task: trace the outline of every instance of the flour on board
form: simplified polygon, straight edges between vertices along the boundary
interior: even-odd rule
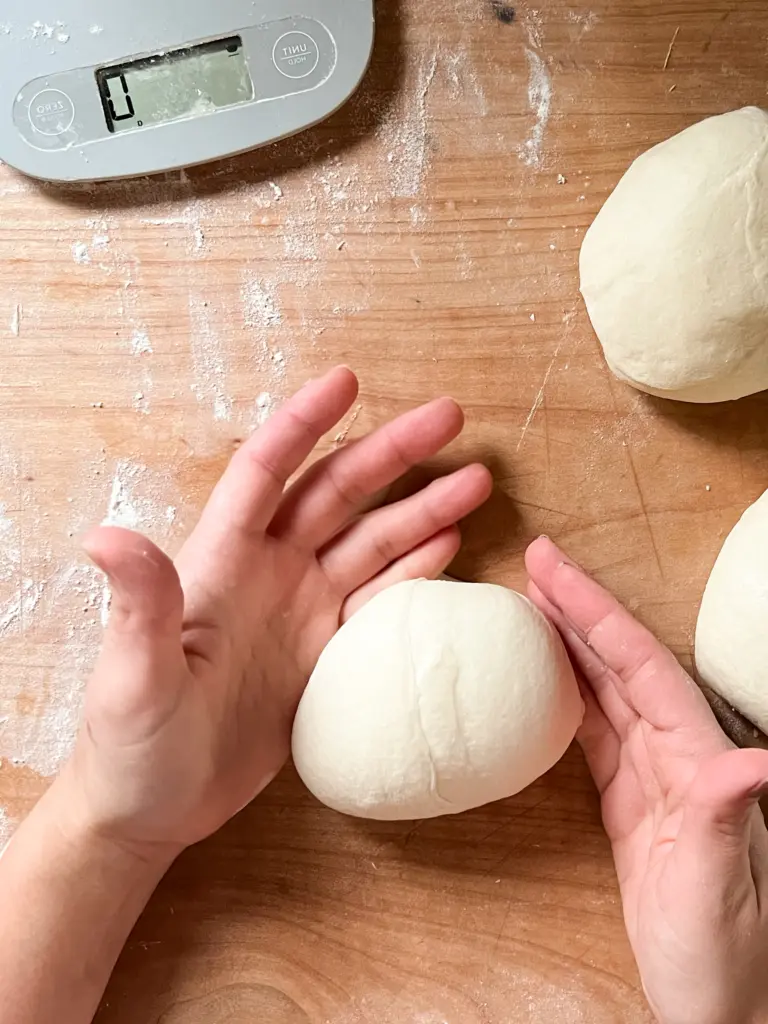
[[[401,100],[384,121],[379,132],[381,139],[392,155],[389,161],[392,193],[397,197],[410,198],[419,195],[428,161],[428,111],[429,93],[437,72],[439,51],[436,47],[426,61],[419,61],[414,69],[410,64],[406,70],[406,83]]]
[[[272,414],[275,408],[275,400],[272,394],[268,392],[263,392],[258,395],[254,405],[254,410],[251,418],[250,429],[254,430],[265,423]]]
[[[0,692],[12,702],[16,694],[26,694],[31,710],[16,710],[0,728],[0,757],[10,758],[44,776],[53,775],[71,750],[80,717],[83,687],[100,645],[104,607],[108,605],[103,575],[94,567],[85,563],[82,554],[57,538],[58,550],[55,555],[46,542],[38,545],[36,561],[37,577],[20,570],[21,523],[11,512],[0,513],[0,634],[7,666],[14,666],[12,675],[0,665]],[[162,546],[167,544],[175,532],[179,511],[179,496],[171,476],[125,458],[109,466],[104,456],[98,456],[71,482],[73,499],[66,503],[70,524],[69,537],[97,519],[96,511],[101,505],[107,523],[140,530]],[[47,514],[27,504],[24,522],[32,524],[35,538],[44,534]],[[0,461],[0,481],[5,492],[11,489],[19,478],[18,469],[6,459]]]
[[[77,242],[72,245],[72,255],[75,262],[81,264],[87,264],[91,262],[91,258],[86,244],[82,242]]]
[[[244,282],[242,293],[244,317],[246,325],[260,332],[276,328],[283,322],[283,317],[278,305],[274,285],[248,274]]]
[[[152,354],[153,350],[149,336],[146,330],[137,328],[133,330],[131,338],[131,353],[136,356]]]
[[[550,117],[552,94],[552,83],[546,59],[541,52],[541,34],[540,19],[534,18],[527,24],[527,34],[530,45],[526,48],[525,53],[529,69],[528,94],[529,107],[536,118],[530,133],[519,150],[520,157],[524,163],[537,169],[542,168],[544,161],[543,146],[545,133]]]
[[[583,11],[572,10],[567,13],[568,21],[579,28],[577,39],[579,40],[586,34],[592,30],[598,22],[599,18],[595,11],[591,10]]]
[[[10,820],[4,808],[0,806],[0,856],[8,843],[14,830],[14,825]]]
[[[189,295],[190,344],[192,360],[193,379],[191,389],[200,403],[211,407],[214,419],[220,421],[230,420],[232,415],[232,400],[227,391],[227,380],[228,372],[223,348],[212,319],[214,311],[209,302],[194,294]]]

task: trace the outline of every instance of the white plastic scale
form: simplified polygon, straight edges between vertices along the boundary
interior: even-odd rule
[[[0,9],[0,159],[33,177],[57,181],[97,180],[149,174],[192,165],[249,150],[295,133],[324,119],[346,101],[362,79],[369,61],[374,35],[373,0],[5,0]]]

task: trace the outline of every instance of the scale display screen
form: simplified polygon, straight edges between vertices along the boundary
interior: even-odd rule
[[[240,36],[220,40],[144,58],[129,63],[98,69],[96,78],[109,131],[113,133],[190,118],[254,100],[254,88]]]

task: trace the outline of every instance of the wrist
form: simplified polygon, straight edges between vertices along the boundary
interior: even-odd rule
[[[55,783],[18,828],[0,861],[0,891],[3,903],[0,918],[0,1002],[3,1022],[25,1024],[31,1021],[92,1021],[111,972],[125,942],[155,888],[174,858],[169,849],[143,850],[121,842],[97,828],[83,811],[87,804],[65,778]]]
[[[112,871],[138,881],[145,879],[156,884],[184,848],[180,845],[161,843],[139,843],[122,836],[113,828],[93,816],[75,780],[65,768],[40,801],[32,814],[39,814],[65,850],[78,861],[109,864]]]

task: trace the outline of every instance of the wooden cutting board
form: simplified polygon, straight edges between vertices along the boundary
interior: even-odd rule
[[[329,121],[296,139],[240,159],[160,179],[66,189],[43,188],[0,168],[0,503],[0,833],[8,835],[70,749],[82,686],[99,641],[103,586],[78,553],[78,533],[107,514],[175,549],[236,443],[305,377],[343,359],[360,372],[361,400],[338,437],[352,437],[438,392],[451,392],[467,408],[468,431],[438,468],[481,457],[498,482],[492,502],[469,521],[455,576],[520,586],[525,543],[542,531],[555,537],[689,663],[697,602],[725,533],[768,482],[768,398],[763,394],[726,407],[678,406],[642,396],[610,378],[578,295],[577,256],[584,230],[630,161],[642,150],[704,116],[764,100],[768,10],[761,1],[621,0],[580,6],[472,0],[380,0],[374,64],[358,96]],[[134,932],[99,1014],[101,1024],[246,1024],[259,1019],[275,1024],[637,1024],[649,1019],[625,937],[614,875],[593,789],[575,749],[548,776],[514,799],[454,819],[383,825],[346,820],[316,805],[288,769],[254,806],[176,864]]]

